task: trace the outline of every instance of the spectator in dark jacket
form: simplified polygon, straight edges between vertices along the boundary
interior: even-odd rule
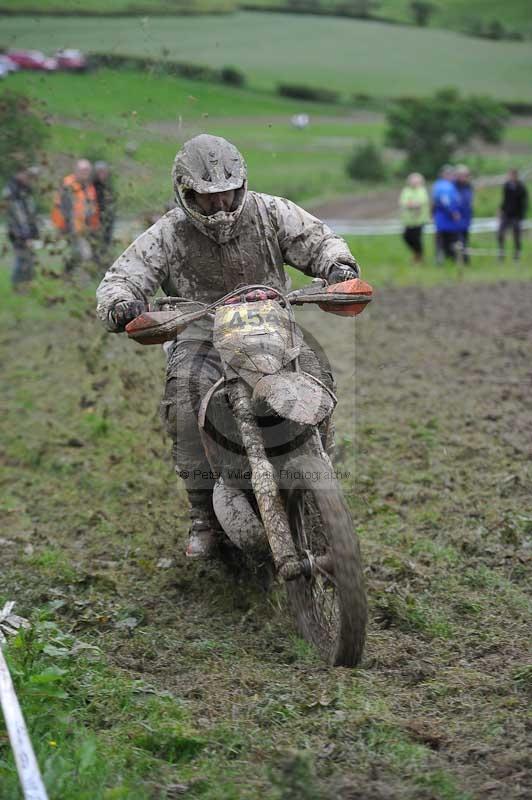
[[[458,193],[459,203],[458,240],[462,247],[462,258],[465,263],[469,263],[470,260],[468,251],[469,241],[469,232],[473,215],[473,206],[474,192],[471,180],[471,174],[467,166],[463,165],[457,165],[455,172],[455,186]]]
[[[38,167],[30,167],[19,170],[9,181],[3,193],[3,197],[6,209],[8,236],[13,246],[15,259],[12,274],[12,283],[15,288],[28,281],[34,277],[35,265],[35,258],[33,250],[33,241],[39,238],[36,208],[32,190],[39,173]]]
[[[500,220],[498,233],[499,255],[500,260],[504,260],[505,235],[508,229],[512,229],[514,245],[514,259],[519,260],[521,251],[521,234],[522,222],[526,215],[528,206],[528,193],[524,183],[520,180],[517,169],[511,169],[508,174],[508,178],[503,187],[503,195],[500,210]]]
[[[104,161],[97,161],[94,165],[94,170],[93,183],[96,193],[100,219],[100,229],[99,233],[100,247],[100,258],[104,258],[106,253],[112,241],[116,210],[116,196],[113,185],[108,164]]]

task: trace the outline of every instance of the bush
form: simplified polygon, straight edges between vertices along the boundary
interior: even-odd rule
[[[356,147],[346,166],[346,170],[349,176],[353,179],[368,181],[383,181],[386,177],[386,168],[382,156],[381,150],[372,142],[369,141],[364,144]]]
[[[485,141],[496,144],[501,140],[508,115],[507,109],[490,98],[480,97],[462,98],[455,89],[447,89],[436,93],[432,98],[420,99],[407,99],[393,105],[387,115],[388,128],[387,133],[387,143],[405,151],[407,156],[405,167],[408,171],[418,171],[429,177],[435,177],[441,165],[451,160],[457,149],[465,145],[475,137],[479,137]]]
[[[380,4],[379,0],[348,0],[348,2],[342,2],[337,5],[335,9],[336,10],[351,17],[365,19],[371,19],[378,8]]]
[[[203,65],[187,62],[176,62],[143,57],[132,56],[113,53],[107,54],[92,54],[89,59],[92,67],[105,67],[113,69],[132,70],[138,70],[161,74],[172,75],[195,80],[220,83],[226,83],[236,86],[243,86],[246,81],[244,74],[234,67],[225,67],[219,70]]]
[[[470,18],[466,24],[465,31],[468,35],[480,38],[485,38],[493,40],[498,40],[523,41],[525,37],[523,33],[519,31],[506,28],[503,22],[497,19],[493,19],[487,22],[480,18]]]
[[[350,99],[350,105],[354,105],[355,109],[358,110],[362,109],[370,111],[376,111],[383,112],[387,109],[389,102],[387,99],[380,97],[376,97],[363,92],[355,92]]]
[[[504,104],[506,109],[511,113],[517,115],[532,115],[532,103],[528,102],[513,101],[509,101]]]
[[[506,37],[506,30],[504,24],[497,20],[492,20],[486,28],[486,37],[495,40],[500,40]]]
[[[418,26],[423,27],[427,25],[432,15],[436,9],[435,5],[427,0],[413,0],[410,4],[410,10],[414,19],[415,24]]]
[[[339,93],[333,90],[322,88],[293,84],[280,84],[277,88],[278,93],[282,96],[302,100],[329,103],[337,103],[339,100]]]
[[[220,73],[221,81],[226,84],[236,87],[242,87],[245,85],[246,81],[244,74],[240,70],[235,67],[230,66],[226,66],[221,69]]]
[[[319,0],[286,0],[286,5],[287,9],[302,13],[316,11],[320,11],[320,4]]]
[[[0,97],[0,178],[4,180],[8,178],[18,170],[34,164],[39,160],[45,142],[49,135],[49,131],[42,117],[40,109],[36,102],[19,92],[7,90]]]

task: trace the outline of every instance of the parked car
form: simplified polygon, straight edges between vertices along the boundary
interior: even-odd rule
[[[58,65],[56,59],[45,56],[42,52],[34,50],[9,50],[7,54],[10,59],[23,69],[48,71],[48,72],[57,70]]]
[[[79,50],[75,49],[61,49],[56,51],[54,57],[57,62],[59,70],[60,69],[79,71],[83,71],[87,69],[88,63],[86,56]]]
[[[0,54],[0,69],[2,69],[5,74],[19,70],[19,65],[17,64],[8,56],[4,54]]]

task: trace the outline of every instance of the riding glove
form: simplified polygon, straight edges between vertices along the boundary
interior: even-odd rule
[[[123,331],[128,323],[147,310],[147,305],[141,301],[124,301],[116,304],[111,312],[112,319],[116,327],[119,331]]]
[[[357,278],[359,274],[357,267],[346,264],[336,263],[332,265],[327,278],[329,284],[335,284]]]

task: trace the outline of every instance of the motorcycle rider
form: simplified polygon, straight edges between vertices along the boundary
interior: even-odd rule
[[[161,287],[165,294],[211,303],[240,285],[261,283],[286,292],[288,281],[283,264],[288,264],[308,275],[324,278],[331,284],[359,276],[359,268],[346,243],[319,220],[288,200],[248,190],[246,164],[238,149],[225,139],[202,133],[185,143],[175,157],[172,174],[177,205],[137,238],[108,270],[97,290],[98,316],[111,332],[122,332],[127,324],[145,310],[149,299]],[[191,524],[186,555],[190,557],[207,557],[212,553],[219,531],[211,500],[214,481],[200,438],[197,419],[200,400],[222,374],[221,362],[212,345],[212,322],[205,318],[187,327],[167,351],[166,389],[161,406],[162,421],[172,441],[177,474],[183,478],[190,503]],[[332,376],[307,345],[303,345],[300,358],[303,369],[332,386]]]

